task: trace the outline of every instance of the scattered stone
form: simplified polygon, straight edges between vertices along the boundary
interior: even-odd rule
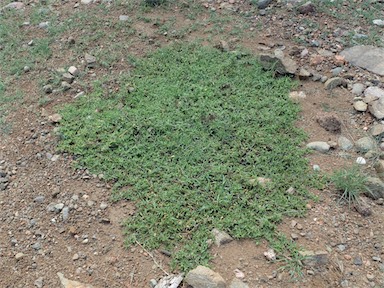
[[[311,1],[309,1],[304,4],[298,7],[299,14],[300,13],[306,15],[312,13],[314,13],[316,11],[315,6]]]
[[[185,278],[185,282],[195,288],[202,288],[204,287],[209,288],[224,288],[226,287],[226,283],[222,276],[219,274],[206,267],[202,266],[197,266],[196,268],[188,272],[188,273]]]
[[[384,118],[384,98],[381,98],[377,100],[370,103],[369,110],[369,111],[376,119],[381,120]]]
[[[62,119],[61,115],[57,113],[55,114],[53,114],[48,117],[48,120],[53,123],[59,123]]]
[[[45,196],[40,195],[40,196],[35,197],[33,201],[37,203],[43,203],[45,199]]]
[[[249,286],[245,283],[240,280],[241,279],[234,278],[231,282],[229,286],[229,288],[249,288]]]
[[[47,29],[49,25],[49,22],[47,21],[45,22],[43,22],[39,23],[38,27],[42,29]]]
[[[334,61],[335,65],[336,65],[340,66],[345,64],[346,60],[345,62],[345,57],[341,55],[335,55],[334,57]]]
[[[353,261],[353,264],[357,266],[359,266],[363,265],[363,262],[361,257],[360,256],[356,256]]]
[[[275,72],[276,74],[281,75],[289,75],[293,76],[296,72],[298,67],[295,61],[291,59],[285,57],[280,53],[275,51],[275,55],[260,55],[260,62],[262,66],[265,70],[271,70]]]
[[[60,280],[62,287],[63,288],[97,288],[89,284],[84,284],[80,282],[67,279],[66,279],[62,273],[58,272],[57,274]]]
[[[357,212],[361,215],[365,217],[371,216],[372,215],[372,211],[369,206],[368,204],[367,204],[363,201],[360,202],[355,204],[354,207]]]
[[[226,244],[234,240],[233,239],[228,233],[227,233],[223,231],[217,230],[219,229],[214,228],[211,232],[215,238],[215,244],[219,247],[222,245]]]
[[[364,165],[366,164],[366,160],[362,157],[358,157],[356,161],[357,164]]]
[[[380,19],[376,19],[372,21],[374,25],[380,26],[384,26],[384,20]]]
[[[368,108],[368,104],[367,104],[364,102],[359,100],[359,101],[354,102],[353,106],[356,111],[361,112],[365,112]]]
[[[340,252],[343,252],[346,248],[346,246],[342,244],[339,244],[337,247]]]
[[[52,156],[50,160],[53,162],[56,162],[60,157],[60,155],[58,154],[56,154]]]
[[[24,3],[20,2],[12,2],[4,6],[0,9],[0,12],[4,10],[20,10],[24,8]]]
[[[62,217],[63,221],[67,221],[69,217],[69,206],[68,208],[67,206],[63,208],[61,212],[62,212]]]
[[[357,96],[361,96],[364,91],[365,87],[365,85],[361,83],[356,83],[352,85],[352,92],[351,90],[352,94],[353,94]]]
[[[333,75],[335,77],[339,75],[343,70],[343,68],[341,67],[337,67],[333,69],[331,69],[332,76]]]
[[[40,250],[41,248],[42,247],[40,242],[37,242],[35,243],[31,246],[34,250]]]
[[[347,138],[343,136],[340,136],[338,139],[338,146],[339,146],[341,150],[346,151],[347,151],[353,148],[353,143]]]
[[[365,69],[369,71],[377,74],[384,77],[384,48],[379,48],[374,46],[368,45],[359,45],[349,48],[348,48],[341,52],[341,55],[345,57],[345,59],[353,65]]]
[[[154,282],[152,278],[150,285],[155,284],[154,288],[163,288],[167,287],[172,288],[172,287],[176,288],[179,287],[180,283],[183,281],[184,273],[183,273],[176,275],[173,274],[163,277],[157,284],[156,279]]]
[[[57,214],[58,213],[64,208],[64,204],[63,203],[59,203],[55,205],[54,206],[54,210]]]
[[[381,180],[384,180],[384,160],[379,160],[375,162],[373,167],[374,167],[378,176]]]
[[[291,236],[292,240],[296,240],[299,239],[299,235],[295,233],[291,233]]]
[[[324,85],[326,90],[331,90],[337,87],[339,87],[341,86],[346,88],[348,84],[347,85],[347,81],[343,78],[339,77],[334,77],[327,80]]]
[[[319,165],[315,164],[314,166],[313,164],[313,170],[316,171],[320,171],[321,170]]]
[[[67,82],[66,81],[62,81],[61,83],[61,87],[63,91],[67,91],[71,89],[71,85]]]
[[[299,73],[298,75],[300,80],[306,80],[313,75],[310,72],[303,68],[300,68]]]
[[[25,73],[29,72],[31,68],[28,66],[24,66],[23,70]]]
[[[108,206],[108,204],[104,202],[102,202],[99,207],[100,207],[101,210],[105,210]]]
[[[258,10],[259,9],[264,9],[268,7],[268,5],[273,1],[271,0],[259,0],[257,3]]]
[[[20,252],[15,255],[15,259],[18,261],[25,257],[26,255]]]
[[[94,68],[96,64],[96,57],[91,55],[87,53],[85,55],[85,60],[88,68]]]
[[[48,84],[48,85],[43,86],[43,91],[47,94],[48,94],[52,93],[53,89],[52,85]]]
[[[330,148],[330,146],[327,142],[319,141],[314,141],[316,142],[311,142],[306,145],[307,148],[318,151],[322,153],[328,152]]]
[[[316,66],[320,64],[324,61],[325,58],[323,56],[319,55],[315,55],[311,57],[310,60],[310,65],[312,66]]]
[[[306,258],[303,260],[303,264],[310,267],[316,267],[326,265],[328,262],[328,253],[324,251],[315,251],[317,252],[311,251],[300,251],[299,254]]]
[[[127,15],[120,15],[119,18],[120,21],[128,21],[129,20],[129,16]]]
[[[81,4],[87,5],[92,3],[94,1],[92,0],[81,0]]]
[[[64,73],[62,76],[62,80],[70,84],[73,83],[74,79],[74,75],[71,75],[73,74],[66,72],[68,73]]]
[[[292,91],[291,93],[290,91],[289,97],[292,101],[296,102],[300,102],[299,101],[306,98],[306,96],[305,92],[301,91]]]
[[[39,278],[35,280],[34,285],[38,288],[42,288],[43,286],[43,279],[44,281],[43,277],[39,277]]]
[[[379,136],[384,133],[384,124],[376,124],[371,128],[370,133],[373,137]]]
[[[68,69],[68,73],[75,77],[77,77],[79,74],[79,70],[74,66],[70,66]],[[72,78],[73,80],[73,77]]]
[[[275,251],[271,248],[270,248],[265,252],[263,253],[267,260],[271,261],[275,261],[276,259],[276,255]]]
[[[224,52],[229,52],[230,50],[230,48],[228,42],[224,41],[225,40],[220,40],[218,44],[215,47],[221,51]]]
[[[384,90],[378,87],[372,86],[371,86],[364,90],[364,96],[363,100],[368,104],[372,103],[372,102],[382,98],[384,98]]]
[[[368,273],[366,276],[369,281],[374,281],[375,277],[373,274]],[[384,27],[384,22],[383,25]]]
[[[323,128],[327,131],[334,133],[340,133],[341,131],[341,122],[337,116],[335,114],[331,113],[320,113],[316,118],[317,123]]]
[[[375,140],[370,137],[364,137],[362,138],[361,138],[355,142],[355,146],[357,151],[364,153],[368,152],[369,150],[373,150],[376,148],[376,144]]]
[[[384,198],[384,184],[381,179],[374,177],[367,177],[366,185],[368,189],[367,190],[369,191],[363,191],[365,195],[375,200],[379,199],[380,198]]]

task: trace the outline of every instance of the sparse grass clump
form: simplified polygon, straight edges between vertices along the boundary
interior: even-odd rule
[[[212,237],[210,231],[214,228],[225,230],[235,238],[275,239],[276,226],[283,216],[302,216],[305,211],[305,203],[308,196],[306,189],[311,180],[304,150],[300,148],[306,137],[302,130],[294,126],[300,108],[287,98],[292,85],[291,80],[286,78],[275,79],[270,72],[264,72],[254,57],[233,53],[222,53],[216,49],[201,47],[197,45],[172,45],[136,61],[136,67],[131,76],[123,76],[119,93],[109,94],[103,90],[103,83],[96,83],[93,93],[66,107],[61,112],[63,116],[61,150],[70,152],[78,156],[78,165],[88,167],[93,173],[103,173],[107,179],[115,182],[115,197],[134,201],[137,209],[135,215],[126,220],[127,244],[139,243],[149,249],[161,248],[172,251],[173,266],[185,270],[200,264],[206,264],[210,258],[207,240]],[[258,184],[257,177],[263,177],[272,180],[265,185]],[[292,185],[295,189],[295,194],[285,192]]]
[[[351,167],[342,169],[336,171],[332,174],[330,178],[337,191],[339,191],[341,195],[338,202],[345,202],[350,205],[354,205],[359,203],[359,199],[360,195],[367,191],[367,185],[366,187],[367,178],[360,170],[356,165]]]

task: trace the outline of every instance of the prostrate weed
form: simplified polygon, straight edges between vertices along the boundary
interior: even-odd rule
[[[309,197],[306,191],[311,179],[304,150],[300,148],[306,135],[294,125],[300,109],[287,98],[292,85],[291,80],[286,78],[273,78],[271,73],[262,71],[255,57],[239,53],[223,53],[215,49],[190,45],[175,45],[159,50],[143,59],[137,59],[135,69],[131,75],[122,78],[119,92],[112,95],[103,90],[101,83],[96,84],[94,92],[65,107],[61,112],[63,117],[60,150],[76,154],[79,166],[85,166],[94,173],[103,173],[106,179],[115,182],[115,196],[133,201],[137,208],[135,215],[126,220],[127,244],[139,243],[148,249],[162,248],[172,252],[172,262],[175,268],[186,270],[199,264],[206,265],[210,258],[208,251],[212,228],[226,231],[234,238],[268,239],[273,247],[293,246],[282,242],[276,233],[276,224],[285,216],[302,216],[305,211],[305,200]],[[263,185],[257,177],[268,179]]]

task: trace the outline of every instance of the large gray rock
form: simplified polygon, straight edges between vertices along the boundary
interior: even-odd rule
[[[365,89],[364,93],[364,97],[363,99],[365,103],[369,104],[384,97],[384,90],[378,87],[372,86]]]
[[[376,200],[376,199],[383,198],[384,198],[384,185],[383,181],[376,177],[367,177],[367,183],[366,181],[367,191],[361,191],[363,192],[369,197]]]
[[[260,55],[260,62],[263,68],[267,70],[271,70],[278,74],[283,75],[295,75],[297,71],[298,67],[297,63],[293,60],[289,58],[284,56],[283,52],[281,50],[277,49],[274,55],[270,55],[264,54],[265,55]]]
[[[375,140],[370,137],[364,137],[362,138],[361,138],[355,142],[355,146],[358,151],[364,153],[370,151],[368,150],[373,150],[376,148],[376,144]]]
[[[222,276],[221,275],[206,267],[202,266],[199,266],[189,272],[188,273],[185,278],[185,282],[189,285],[190,285],[194,288],[226,288],[226,283]]]
[[[347,138],[343,136],[340,136],[338,139],[338,144],[341,150],[346,151],[347,151],[353,148],[353,143]]]
[[[384,132],[384,124],[375,124],[371,129],[370,131],[371,135],[377,137],[375,136],[379,136],[383,134]]]
[[[327,142],[319,141],[314,141],[316,142],[311,142],[306,145],[307,148],[318,151],[324,153],[329,151],[330,147],[330,146]]]
[[[97,288],[89,284],[84,284],[80,282],[76,281],[70,280],[64,277],[64,276],[62,273],[58,272],[57,274],[60,279],[61,285],[62,288]]]
[[[259,9],[264,9],[268,7],[268,5],[273,1],[271,0],[259,0],[257,3],[258,10]]]
[[[348,48],[341,52],[341,55],[345,57],[345,59],[353,65],[363,68],[379,75],[384,76],[384,48],[377,47],[368,45],[359,45],[349,48]]]
[[[384,98],[380,98],[379,100],[374,101],[370,103],[369,107],[369,111],[376,119],[380,120],[384,118]]]
[[[229,288],[249,288],[249,286],[245,283],[240,280],[241,279],[234,278],[231,282],[229,286]]]
[[[223,231],[217,230],[219,229],[214,228],[211,232],[215,238],[215,243],[218,247],[222,245],[226,244],[232,241],[233,239],[229,234]]]
[[[325,251],[299,251],[300,255],[304,257],[304,260],[302,261],[305,266],[313,267],[317,267],[326,265],[328,262],[328,253]]]

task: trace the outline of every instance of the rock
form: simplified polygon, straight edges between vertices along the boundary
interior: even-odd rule
[[[332,68],[331,72],[334,77],[338,76],[343,70],[343,68],[341,67],[337,67],[333,69]]]
[[[311,267],[317,267],[326,265],[328,262],[328,253],[324,251],[315,251],[317,252],[311,251],[301,251],[299,252],[301,256],[305,257],[306,258],[302,261],[304,265]]]
[[[267,249],[269,250],[263,253],[267,260],[271,261],[275,261],[276,259],[276,255],[275,251],[271,248],[269,249]]]
[[[67,221],[69,217],[69,206],[68,208],[67,206],[63,208],[61,212],[62,212],[62,217],[63,221]]]
[[[373,177],[367,177],[366,185],[368,189],[368,191],[361,191],[367,196],[375,200],[382,198],[384,198],[384,183],[379,178]]]
[[[105,210],[108,206],[108,204],[104,202],[102,202],[99,207],[100,207],[101,210]]]
[[[45,199],[45,196],[40,195],[40,196],[35,197],[33,201],[37,203],[43,203]]]
[[[260,62],[262,66],[265,70],[271,70],[275,72],[276,74],[281,75],[289,75],[293,76],[296,72],[298,67],[295,61],[291,59],[287,58],[275,51],[275,54],[279,54],[277,56],[275,55],[260,55]]]
[[[370,137],[364,137],[362,138],[361,138],[355,142],[355,146],[357,151],[362,152],[364,153],[369,151],[370,150],[374,150],[376,147],[376,142]]]
[[[39,23],[38,27],[42,29],[47,29],[49,25],[49,22],[47,21],[45,22],[43,22]]]
[[[289,93],[289,97],[292,101],[297,103],[298,102],[301,100],[306,98],[306,96],[305,92],[301,91],[293,91]]]
[[[59,203],[55,205],[54,206],[54,210],[57,214],[58,213],[64,208],[64,204],[63,203]]]
[[[48,94],[52,93],[53,89],[52,85],[48,84],[48,85],[43,86],[43,91],[47,94]]]
[[[25,257],[26,255],[20,252],[15,255],[15,259],[18,261]]]
[[[306,80],[313,75],[310,72],[303,68],[300,68],[299,73],[298,75],[300,80]]]
[[[384,180],[384,160],[377,160],[374,164],[373,166],[376,171],[378,177],[382,180]]]
[[[306,3],[302,5],[297,8],[298,12],[305,15],[307,14],[314,13],[316,10],[315,5],[310,1],[306,2]]]
[[[268,7],[268,5],[273,1],[271,0],[259,0],[257,3],[258,10],[259,9],[264,9]]]
[[[346,60],[345,62],[345,57],[341,55],[335,55],[334,57],[334,61],[335,65],[336,65],[340,66],[345,64]]]
[[[173,274],[166,276],[159,280],[158,284],[157,281],[153,279],[149,282],[153,282],[149,284],[152,286],[152,284],[154,288],[164,288],[168,287],[170,288],[174,287],[175,288],[179,287],[179,284],[183,281],[184,273],[180,273],[182,274],[175,275]]]
[[[384,118],[384,98],[381,98],[377,100],[370,103],[369,107],[369,111],[376,119],[380,120]]]
[[[79,70],[74,66],[70,66],[68,69],[68,73],[75,77],[77,77],[79,74]],[[70,83],[69,81],[68,83]]]
[[[359,45],[349,48],[348,48],[341,52],[341,55],[345,57],[345,59],[353,65],[365,69],[369,71],[377,74],[384,77],[384,48],[381,48],[369,45]]]
[[[84,284],[80,282],[67,279],[66,279],[62,273],[58,272],[57,274],[59,278],[61,283],[61,287],[64,288],[97,288],[89,284]]]
[[[327,80],[324,85],[326,90],[331,90],[337,87],[341,86],[346,88],[347,86],[347,82],[344,78],[338,77],[334,77]]]
[[[221,51],[224,52],[228,52],[230,50],[228,42],[224,41],[225,40],[220,40],[218,44],[215,47]]]
[[[373,136],[379,136],[384,133],[384,124],[376,124],[371,128],[370,133]]]
[[[310,65],[312,66],[316,66],[320,64],[325,60],[324,56],[320,55],[313,55],[315,56],[311,56],[310,61]]]
[[[384,26],[384,20],[380,19],[376,19],[372,21],[373,24],[377,26]]]
[[[328,152],[331,147],[327,142],[320,141],[316,141],[307,144],[307,148],[318,151],[322,153]]]
[[[62,76],[62,80],[70,84],[73,83],[74,79],[74,76],[70,73],[64,73]]]
[[[125,15],[120,15],[119,18],[120,21],[128,21],[129,20],[129,16]]]
[[[228,233],[227,233],[223,231],[217,230],[219,229],[214,228],[211,232],[215,238],[215,244],[219,247],[222,245],[226,244],[234,240],[233,239]]]
[[[57,114],[50,115],[48,118],[49,121],[53,123],[59,123],[62,119],[61,115],[56,113]]]
[[[340,133],[341,131],[341,122],[337,116],[335,114],[331,113],[319,113],[316,118],[317,123],[323,128],[327,131],[334,133]]]
[[[347,151],[353,148],[353,143],[347,138],[343,136],[340,136],[338,139],[338,146],[339,146],[341,150],[346,151]]]
[[[359,266],[363,265],[363,262],[360,256],[356,256],[353,261],[353,264]]]
[[[355,102],[354,102],[353,106],[356,111],[361,112],[365,112],[368,108],[368,104],[364,103],[366,102],[361,101],[357,101]]]
[[[357,96],[363,95],[362,94],[365,88],[365,85],[361,83],[356,83],[352,85],[352,90],[351,93]]]
[[[249,286],[245,283],[240,280],[241,279],[234,278],[231,282],[229,286],[229,288],[249,288]]]
[[[358,157],[356,161],[357,164],[364,165],[366,164],[366,162],[365,158],[361,157]]]
[[[61,87],[63,91],[67,91],[71,89],[71,85],[67,82],[66,81],[62,81],[61,83]]]
[[[364,97],[363,99],[365,103],[369,104],[384,97],[384,90],[378,87],[371,86],[364,90]]]
[[[94,1],[92,0],[81,0],[81,4],[87,5],[92,3]]]
[[[42,247],[40,242],[37,242],[32,245],[30,246],[35,250],[40,250]]]
[[[225,281],[220,274],[217,273],[206,267],[202,266],[199,266],[194,269],[188,272],[188,273],[185,278],[185,282],[189,285],[190,285],[194,288],[226,288],[226,283]]]
[[[43,277],[39,277],[39,278],[35,280],[34,285],[38,288],[42,288],[43,286]]]
[[[4,6],[0,9],[0,11],[5,10],[20,10],[24,8],[24,3],[20,2],[12,2]]]
[[[88,68],[94,68],[96,64],[96,57],[91,55],[87,53],[85,55],[85,60]]]

